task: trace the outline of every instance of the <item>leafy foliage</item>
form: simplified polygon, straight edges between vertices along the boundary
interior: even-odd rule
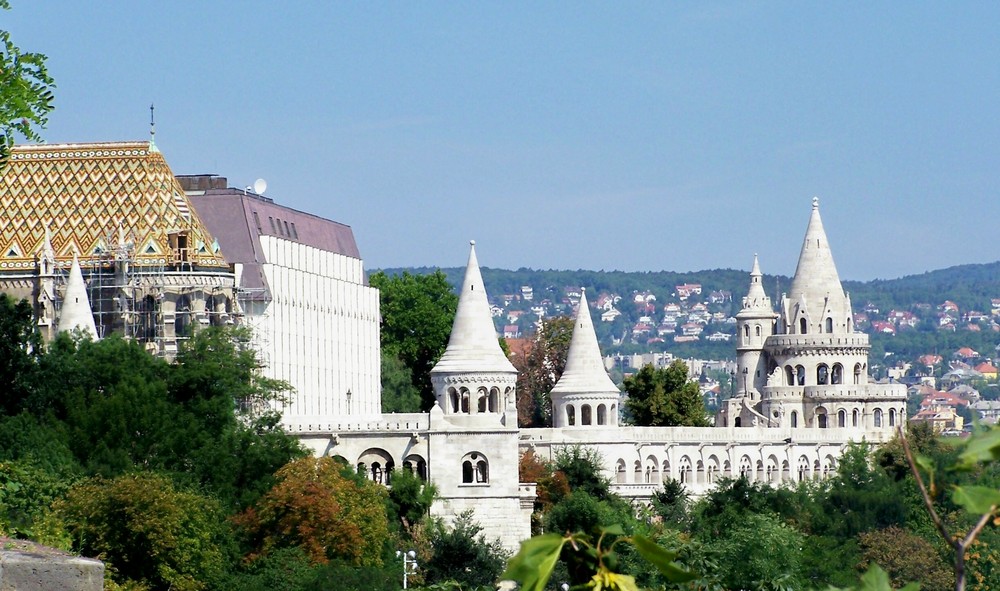
[[[47,124],[48,114],[54,107],[52,90],[55,85],[46,68],[46,55],[33,52],[24,52],[14,44],[8,31],[0,30],[0,169],[4,168],[9,159],[10,151],[18,134],[28,141],[41,141],[38,130]],[[0,10],[10,9],[8,0],[0,0]]]
[[[688,379],[688,368],[682,360],[676,360],[666,368],[655,368],[651,365],[646,365],[636,375],[624,379],[624,388],[628,395],[624,403],[633,423],[640,426],[710,426],[697,383]]]
[[[443,273],[439,272],[424,275],[405,272],[399,275],[389,275],[383,272],[376,272],[369,279],[370,285],[380,290],[381,332],[381,346],[385,354],[397,356],[412,372],[412,384],[421,393],[421,410],[428,410],[434,403],[434,394],[430,379],[430,371],[446,348],[457,306],[458,298]]]
[[[447,581],[454,581],[467,588],[492,587],[499,579],[507,559],[507,554],[497,540],[489,541],[483,536],[481,526],[474,522],[470,513],[465,513],[456,518],[452,526],[448,527],[439,521],[433,521],[428,528],[428,536],[433,552],[431,559],[422,566],[425,582],[430,585]]]
[[[371,481],[356,477],[348,468],[329,457],[310,458],[292,461],[277,472],[275,485],[251,508],[234,520],[245,532],[253,549],[250,559],[266,555],[279,548],[298,546],[314,564],[325,563],[331,560],[343,560],[354,565],[377,565],[382,563],[383,548],[390,535],[385,511],[386,493],[384,488]]]
[[[549,395],[565,368],[568,351],[574,327],[574,320],[566,315],[545,320],[540,330],[535,333],[526,349],[525,356],[514,357],[513,362],[518,372],[516,391],[517,397],[518,422],[520,427],[544,427],[551,426],[551,399]]]
[[[122,475],[112,480],[90,479],[73,486],[65,497],[54,504],[55,517],[63,523],[73,542],[73,548],[89,556],[98,556],[109,564],[118,582],[134,581],[156,589],[175,589],[185,591],[199,591],[221,576],[226,566],[227,530],[219,505],[209,497],[177,489],[169,479],[153,474]]]

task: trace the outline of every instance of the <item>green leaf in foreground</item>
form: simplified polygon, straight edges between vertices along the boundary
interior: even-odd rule
[[[505,572],[501,575],[501,579],[517,581],[521,586],[522,591],[542,591],[550,578],[563,546],[570,539],[555,533],[550,533],[533,537],[522,542],[520,551],[511,559]]]
[[[996,510],[997,506],[1000,506],[1000,491],[994,488],[981,486],[959,486],[954,489],[952,496],[953,501],[971,513],[980,514],[990,513]]]
[[[959,456],[959,462],[956,468],[960,469],[969,470],[974,468],[977,463],[1000,460],[1000,428],[995,427],[992,429],[982,433],[975,434],[969,438],[964,450]]]
[[[687,582],[696,579],[697,575],[683,569],[675,561],[677,554],[663,548],[647,537],[636,535],[631,538],[632,542],[639,554],[656,567],[669,581],[679,583]]]

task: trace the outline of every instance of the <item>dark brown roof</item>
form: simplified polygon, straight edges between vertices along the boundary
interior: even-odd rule
[[[240,288],[248,290],[250,299],[270,299],[270,291],[260,265],[265,262],[260,251],[259,235],[269,235],[358,259],[360,255],[350,226],[276,204],[272,200],[235,188],[217,188],[189,193],[188,198],[207,227],[219,243],[223,255],[229,263],[242,263],[244,267]]]

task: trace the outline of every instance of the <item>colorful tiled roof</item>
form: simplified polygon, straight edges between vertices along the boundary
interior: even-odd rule
[[[103,143],[14,146],[8,165],[0,173],[0,214],[4,218],[0,228],[0,272],[33,270],[35,254],[42,248],[46,229],[50,229],[57,265],[69,268],[74,252],[78,252],[83,266],[115,248],[121,240],[132,244],[134,264],[140,266],[170,265],[175,259],[170,234],[186,233],[188,249],[186,262],[199,267],[227,267],[215,241],[197,216],[163,156],[146,142]]]

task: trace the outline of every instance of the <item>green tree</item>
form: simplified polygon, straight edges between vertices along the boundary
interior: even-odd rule
[[[801,569],[803,537],[801,533],[788,526],[775,516],[766,514],[749,514],[723,531],[720,537],[710,543],[711,549],[719,554],[718,563],[721,570],[721,578],[727,588],[760,591],[775,589],[801,589]]]
[[[697,383],[688,379],[688,369],[682,360],[675,360],[668,368],[657,369],[650,365],[645,365],[636,375],[624,379],[624,388],[628,395],[625,401],[626,408],[634,424],[641,426],[710,426]]]
[[[433,406],[435,399],[429,373],[446,348],[457,307],[458,298],[441,270],[425,275],[412,275],[406,272],[399,275],[388,275],[381,271],[370,276],[369,283],[380,290],[381,334],[381,345],[384,352],[397,356],[412,371],[412,382],[421,394],[421,410],[428,410]]]
[[[568,351],[574,327],[573,319],[565,315],[545,320],[526,348],[526,354],[522,357],[514,357],[513,362],[518,371],[517,388],[517,406],[519,427],[542,427],[551,426],[551,390],[565,369]]]
[[[49,112],[54,108],[52,90],[55,85],[46,68],[46,58],[43,54],[23,51],[12,42],[8,31],[0,30],[0,171],[9,161],[10,149],[14,144],[15,136],[19,135],[29,141],[40,141],[38,130],[46,125]],[[9,0],[0,0],[0,10],[10,9]]]
[[[420,412],[422,400],[419,389],[413,383],[412,370],[391,350],[383,349],[381,355],[381,375],[382,389],[381,393],[382,409],[383,413],[401,413]]]
[[[0,387],[5,392],[0,401],[0,412],[9,415],[17,414],[22,409],[32,389],[36,361],[42,350],[40,338],[34,326],[30,304],[25,300],[16,301],[5,293],[0,293]]]
[[[250,559],[264,556],[280,548],[299,547],[315,565],[334,560],[343,560],[355,565],[377,565],[382,563],[383,549],[390,536],[385,508],[387,494],[384,487],[352,474],[349,468],[329,457],[310,457],[292,461],[277,472],[275,485],[250,508],[234,519],[245,533],[252,548]]]
[[[434,555],[422,566],[425,582],[431,585],[448,581],[458,582],[462,587],[470,589],[484,587],[493,588],[504,569],[507,555],[498,540],[487,540],[482,534],[482,528],[472,520],[471,511],[457,517],[450,528],[439,521],[434,521],[428,529],[428,535]]]
[[[227,550],[231,545],[223,515],[217,503],[211,498],[175,488],[170,479],[154,474],[122,475],[112,480],[90,479],[73,486],[64,498],[54,503],[54,517],[63,523],[72,541],[73,549],[85,555],[99,557],[107,563],[114,579],[119,583],[136,582],[155,590],[197,591],[208,588],[223,575],[227,561]]]
[[[862,560],[859,566],[864,569],[874,562],[887,571],[894,586],[901,586],[910,582],[919,582],[923,591],[946,591],[954,586],[954,576],[939,552],[930,542],[898,526],[892,526],[888,528],[863,533],[859,535],[860,546],[862,551]]]
[[[406,529],[420,523],[428,513],[436,495],[436,489],[433,484],[425,481],[408,469],[394,469],[391,474],[391,487],[388,494],[390,510],[390,518],[397,521]]]

